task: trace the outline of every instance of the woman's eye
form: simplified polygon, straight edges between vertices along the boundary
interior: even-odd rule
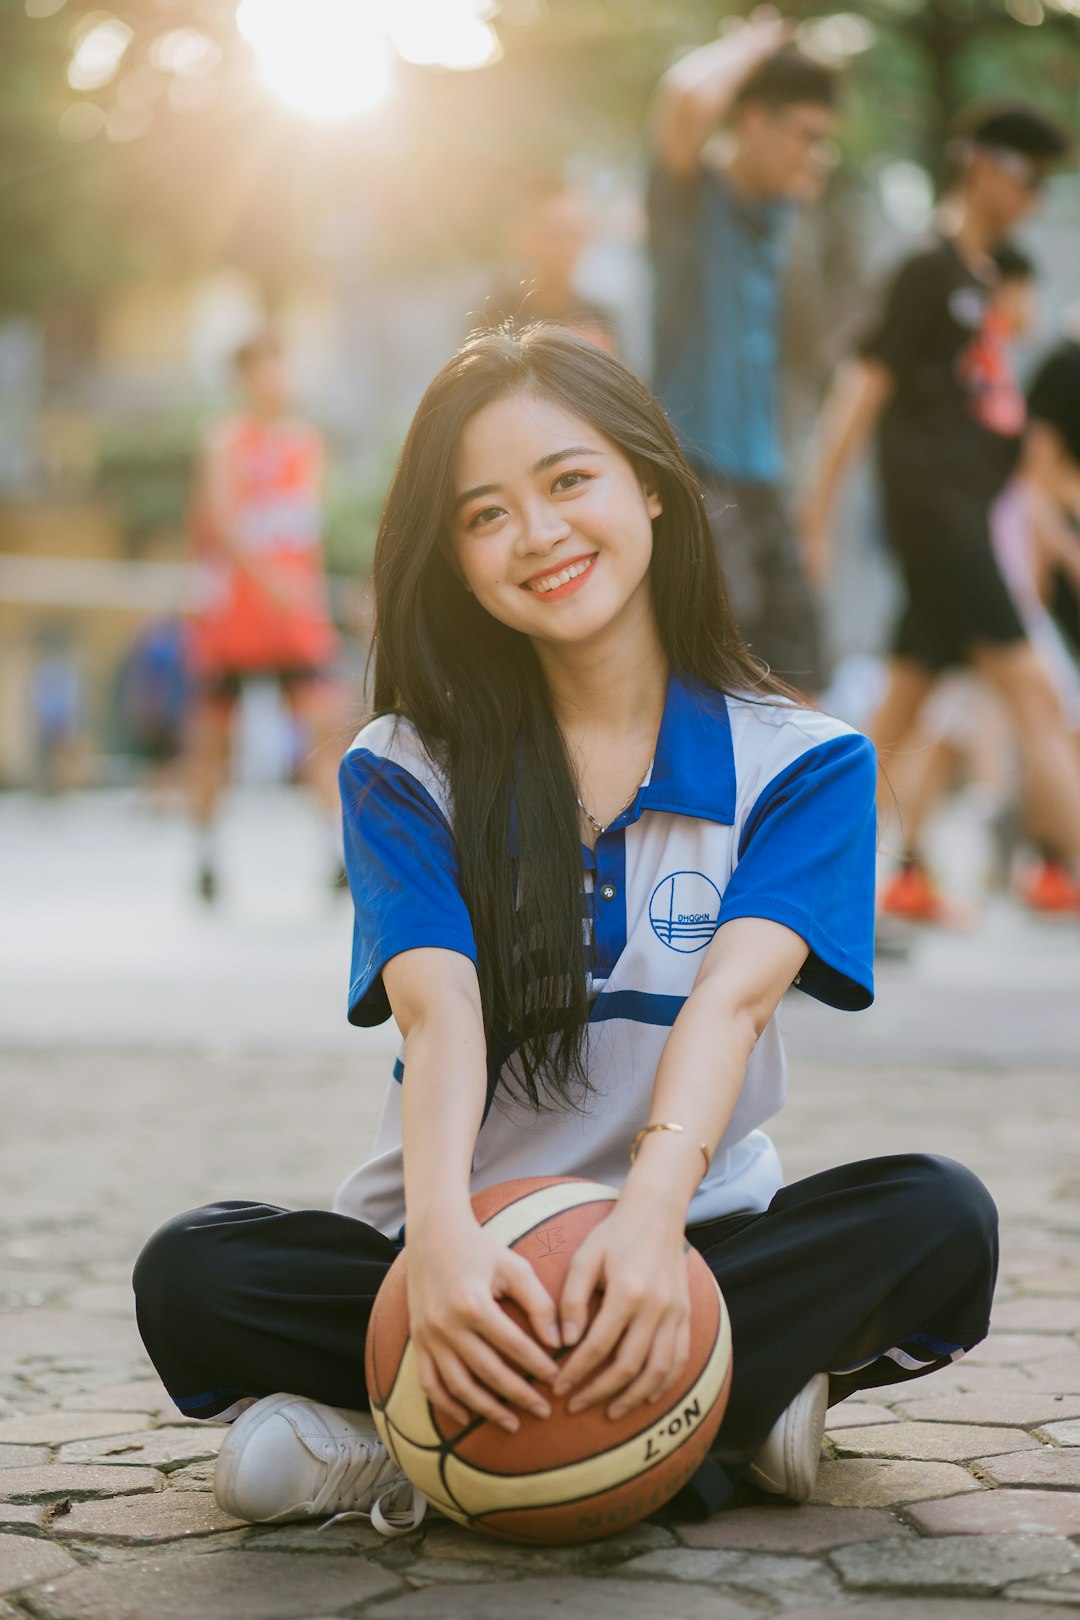
[[[586,481],[589,475],[582,472],[572,471],[560,475],[555,481],[553,487],[555,491],[571,489]]]
[[[467,527],[471,530],[478,528],[497,519],[502,513],[502,508],[488,507],[477,512],[469,519]]]

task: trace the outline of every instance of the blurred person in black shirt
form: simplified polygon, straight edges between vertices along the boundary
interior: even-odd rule
[[[828,570],[833,511],[847,468],[875,431],[887,534],[904,576],[908,600],[893,639],[886,694],[868,729],[884,763],[909,734],[942,671],[968,664],[989,681],[1004,701],[1023,761],[1029,806],[1061,850],[1075,876],[1080,876],[1080,767],[1058,698],[1034,649],[994,556],[990,532],[991,509],[1017,467],[1025,418],[1024,402],[994,308],[999,276],[992,254],[1031,211],[1052,168],[1065,157],[1069,144],[1057,124],[1025,105],[972,108],[958,120],[947,154],[953,175],[936,231],[895,270],[877,316],[863,335],[857,356],[840,371],[823,409],[815,469],[802,508],[802,538],[808,569],[820,580]],[[904,851],[903,864],[932,906],[934,894],[913,850]]]

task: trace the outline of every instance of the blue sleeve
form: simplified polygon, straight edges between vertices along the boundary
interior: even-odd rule
[[[803,991],[837,1008],[860,1011],[873,1001],[874,898],[876,838],[876,761],[872,745],[861,735],[848,734],[813,747],[774,777],[760,794],[747,819],[740,844],[738,862],[721,901],[719,924],[741,917],[761,917],[784,924],[805,939],[810,952],[796,982]]]
[[[434,947],[456,951],[476,963],[476,950],[471,921],[460,890],[458,857],[450,827],[442,811],[421,783],[404,767],[361,748],[347,753],[338,776],[342,800],[346,866],[355,913],[348,1008],[349,1022],[363,1027],[382,1023],[392,1014],[380,975],[387,962],[398,953],[415,948]]]

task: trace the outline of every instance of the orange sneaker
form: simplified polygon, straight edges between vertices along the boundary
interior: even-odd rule
[[[886,915],[912,922],[939,923],[946,919],[946,907],[942,896],[925,868],[919,862],[910,862],[901,867],[883,890],[880,910]]]
[[[1020,896],[1031,911],[1057,915],[1080,915],[1080,885],[1063,865],[1045,859],[1027,875],[1020,885]]]

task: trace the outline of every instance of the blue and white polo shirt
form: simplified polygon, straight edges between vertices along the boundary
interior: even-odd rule
[[[668,1033],[693,985],[706,948],[718,926],[741,916],[782,922],[806,940],[810,953],[795,983],[808,994],[841,1009],[861,1010],[872,1002],[876,766],[867,739],[835,719],[776,698],[727,697],[671,677],[652,772],[630,806],[583,855],[585,902],[591,925],[594,999],[586,1041],[590,1094],[580,1107],[534,1113],[497,1084],[476,1144],[472,1191],[515,1176],[565,1174],[622,1185],[632,1136],[647,1121],[657,1067]],[[341,771],[347,869],[356,908],[348,1018],[362,1027],[382,1023],[391,1013],[380,974],[391,957],[415,947],[440,947],[477,960],[472,925],[460,891],[451,802],[445,777],[407,720],[386,715],[365,726],[343,760]],[[785,1103],[787,1070],[775,1015],[752,1050],[733,1117],[688,1211],[690,1224],[766,1206],[783,1181],[777,1153],[761,1126]],[[338,1188],[334,1208],[397,1238],[404,1220],[399,1057],[370,1158]]]

